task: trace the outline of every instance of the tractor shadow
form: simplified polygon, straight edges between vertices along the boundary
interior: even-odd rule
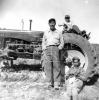
[[[42,66],[40,64],[36,65],[32,65],[22,64],[18,64],[20,65],[7,66],[3,67],[2,70],[2,71],[15,72],[22,71],[22,70],[35,71],[42,71]]]
[[[35,71],[41,71],[42,70],[41,67],[42,69],[41,65],[31,65],[22,64],[18,65],[13,65],[13,69],[16,71],[24,70]]]
[[[88,86],[90,86],[95,85],[99,87],[99,81],[98,83],[99,78],[99,74],[95,74],[88,83],[87,81],[86,84]]]

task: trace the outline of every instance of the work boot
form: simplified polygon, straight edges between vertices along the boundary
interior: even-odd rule
[[[55,90],[59,90],[59,83],[58,82],[54,82],[54,86]]]
[[[48,82],[46,85],[47,85],[46,89],[50,89],[54,88],[54,85]]]

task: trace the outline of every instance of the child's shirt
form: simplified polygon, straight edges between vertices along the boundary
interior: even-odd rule
[[[66,77],[70,78],[73,77],[77,78],[78,77],[82,76],[84,72],[83,68],[79,67],[71,67],[68,71],[66,75]]]

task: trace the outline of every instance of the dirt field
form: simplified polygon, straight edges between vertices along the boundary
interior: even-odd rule
[[[20,70],[22,71],[14,72],[1,72],[0,75],[0,100],[67,100],[66,93],[66,88],[65,86],[59,90],[49,89],[47,87],[47,83],[43,82],[44,78],[44,77],[41,71],[36,71]],[[85,88],[79,96],[81,98],[78,100],[98,100],[99,96],[99,88],[97,88],[95,84],[94,86],[86,86]]]

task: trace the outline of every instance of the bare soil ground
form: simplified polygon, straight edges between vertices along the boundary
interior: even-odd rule
[[[0,77],[0,100],[67,100],[66,93],[66,88],[64,84],[64,87],[59,90],[49,89],[47,87],[47,83],[46,83],[43,81],[44,79],[43,73],[40,71],[33,71],[25,70],[21,70],[17,72],[16,71],[12,72],[6,71],[2,72],[1,70]],[[99,98],[99,90],[98,83],[99,85],[98,81],[95,85],[88,86],[87,85],[84,89],[79,95],[80,100],[98,100]]]
[[[68,100],[66,94],[66,85],[63,86],[65,87],[60,88],[60,90],[49,89],[47,88],[47,84],[48,83],[44,82],[44,74],[40,69],[41,66],[30,66],[26,65],[24,67],[21,63],[20,65],[13,66],[13,68],[3,68],[3,71],[0,66],[0,100]],[[90,85],[86,86],[85,87],[81,93],[79,95],[79,100],[99,100],[99,78],[98,80],[94,85]],[[34,68],[36,67],[36,69]],[[38,70],[39,68],[39,72]],[[19,61],[18,62],[19,64]]]

